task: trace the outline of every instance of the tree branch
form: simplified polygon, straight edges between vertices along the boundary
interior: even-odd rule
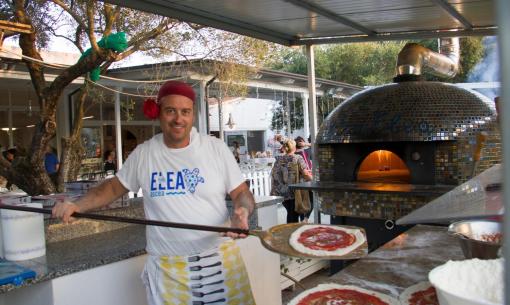
[[[94,29],[95,12],[94,1],[90,0],[88,0],[86,6],[86,10],[88,22],[87,34],[88,34],[91,45],[93,52],[99,53],[101,52],[96,40]]]
[[[154,39],[160,35],[170,30],[173,27],[168,27],[171,22],[173,22],[173,20],[169,18],[165,18],[160,24],[151,30],[138,36],[134,36],[128,43],[128,46],[133,46],[140,45],[150,40]]]
[[[67,6],[66,4],[59,0],[51,0],[51,1],[59,6],[71,16],[72,16],[74,20],[78,23],[79,27],[83,27],[81,28],[86,29],[88,28],[79,15],[75,13],[72,9]]]
[[[42,99],[42,91],[44,90],[45,80],[42,66],[38,63],[26,60],[24,60],[29,71],[35,91],[38,96],[38,100],[41,111],[41,114],[44,110],[44,107]],[[19,40],[20,47],[22,50],[22,54],[39,60],[43,60],[36,48],[36,32],[32,33],[21,33]],[[25,11],[25,0],[15,0],[14,3],[15,10],[14,11],[16,18],[19,22],[33,26],[32,21]]]
[[[104,3],[104,7],[105,23],[105,28],[103,32],[103,36],[109,35],[112,31],[114,24],[115,21],[118,15],[117,14],[117,10],[114,10],[114,6],[110,4]]]

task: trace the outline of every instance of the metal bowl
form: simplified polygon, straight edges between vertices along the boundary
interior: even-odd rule
[[[456,237],[459,241],[463,253],[466,258],[493,259],[499,257],[499,252],[502,242],[502,224],[496,221],[476,220],[471,221],[464,221],[452,223],[448,228],[448,232]]]

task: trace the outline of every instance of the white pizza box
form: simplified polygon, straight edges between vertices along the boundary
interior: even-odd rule
[[[44,195],[34,196],[32,199],[33,202],[37,202],[41,203],[44,207],[50,207],[54,206],[57,202],[62,202],[67,201],[74,202],[83,196],[84,196],[85,192],[80,190],[77,190],[69,192],[52,194],[48,195]]]
[[[78,181],[66,182],[65,185],[66,190],[87,190],[96,186],[100,183],[101,183],[101,181],[89,180],[81,180],[83,181]]]
[[[285,256],[281,256],[281,271],[299,281],[311,275],[316,272],[329,266],[329,260],[309,259],[301,259],[297,260],[296,258],[290,259]],[[280,279],[280,286],[281,290],[288,288],[295,284],[294,282],[282,275]]]
[[[3,204],[14,204],[31,203],[31,196],[26,195],[25,193],[21,193],[9,192],[10,193],[1,194],[0,197],[0,203]]]

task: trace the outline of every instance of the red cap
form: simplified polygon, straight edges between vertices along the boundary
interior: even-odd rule
[[[195,93],[192,87],[186,83],[178,81],[167,81],[160,87],[157,98],[157,103],[159,104],[162,98],[169,95],[179,95],[187,97],[195,103]]]

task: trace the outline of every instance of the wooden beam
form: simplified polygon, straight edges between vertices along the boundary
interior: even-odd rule
[[[31,25],[3,20],[0,20],[0,30],[5,31],[9,31],[21,33],[32,33],[33,29]]]

